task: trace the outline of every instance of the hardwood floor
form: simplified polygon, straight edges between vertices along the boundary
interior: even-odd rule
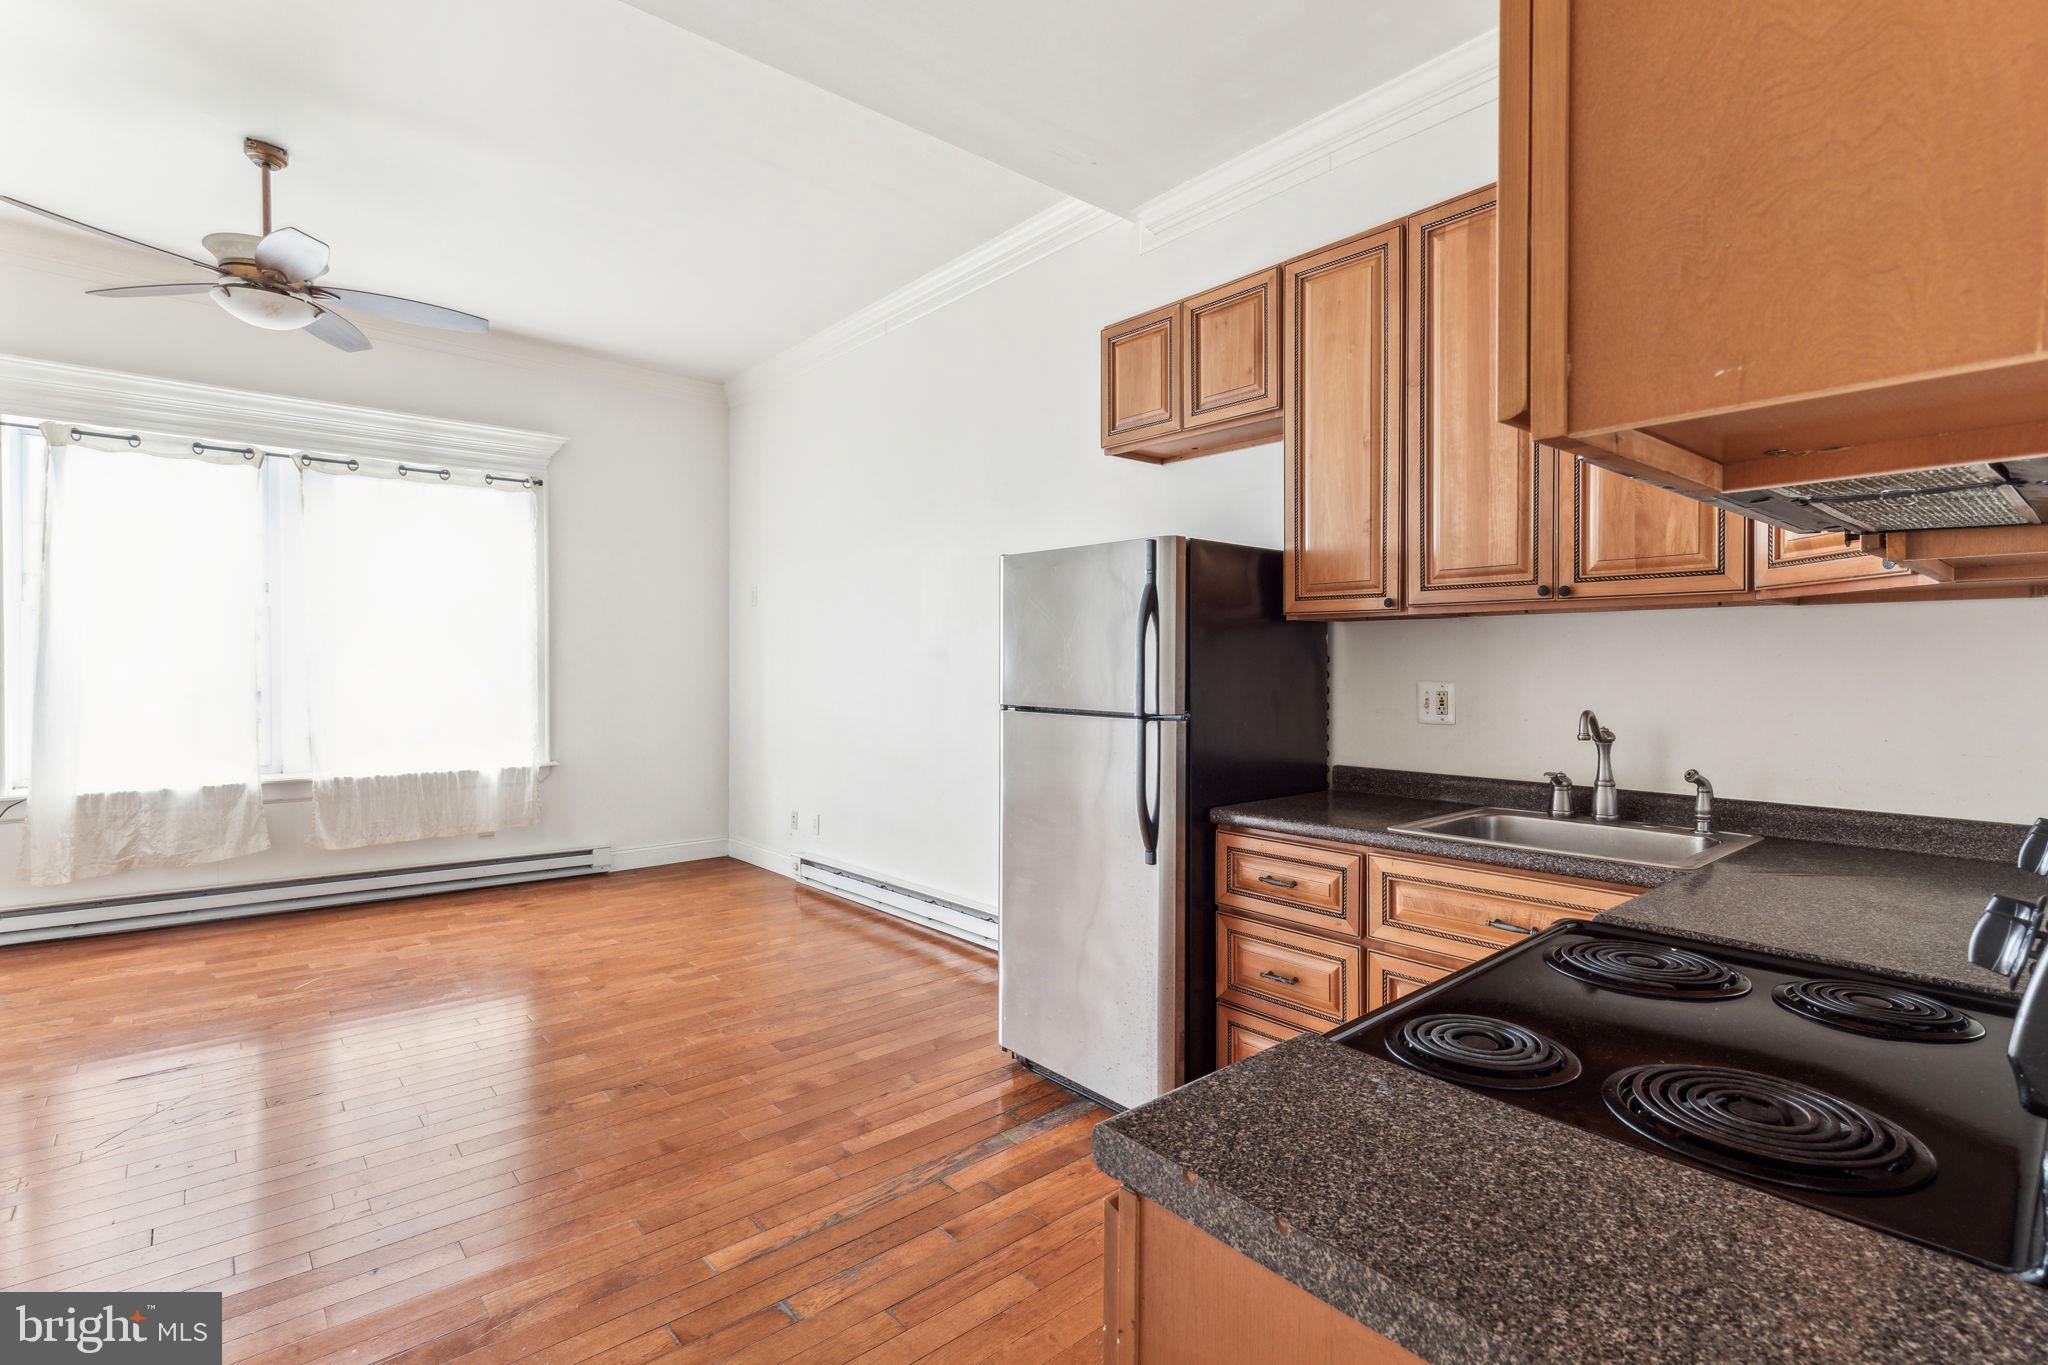
[[[993,957],[898,925],[746,865],[722,859],[668,869],[0,950],[0,1288],[209,1290],[224,1293],[228,1361],[469,1361],[1094,1360],[1100,1358],[1100,1199],[1112,1186],[1088,1160],[1089,1131],[1104,1113],[1011,1063],[996,1046]]]

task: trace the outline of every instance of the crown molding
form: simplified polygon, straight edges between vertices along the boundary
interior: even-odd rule
[[[1489,31],[1147,202],[1136,211],[1140,252],[1185,235],[1351,161],[1367,156],[1498,98],[1498,32]],[[799,372],[855,349],[1124,219],[1071,197],[983,245],[726,382],[729,405],[737,407]]]
[[[724,386],[729,404],[738,406],[794,374],[852,350],[1122,221],[1114,214],[1069,197],[959,257],[735,377]]]
[[[1141,252],[1185,235],[1351,161],[1367,156],[1498,99],[1498,30],[1481,35],[1146,202],[1133,215],[1141,228]]]
[[[727,402],[723,383],[638,364],[583,348],[513,332],[495,331],[478,336],[416,328],[359,315],[350,317],[379,347],[449,355],[479,363],[542,372],[564,372],[599,383],[721,407]],[[70,277],[97,287],[118,283],[151,283],[165,279],[165,266],[147,264],[148,258],[73,231],[12,217],[0,221],[0,258],[45,273]],[[156,304],[213,307],[203,296],[191,299],[169,298]]]
[[[566,438],[549,434],[211,386],[0,354],[0,411],[40,419],[77,421],[278,449],[387,460],[428,461],[539,477]]]

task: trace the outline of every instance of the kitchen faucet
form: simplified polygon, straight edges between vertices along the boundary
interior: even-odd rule
[[[1593,818],[1597,821],[1613,822],[1618,820],[1617,788],[1611,762],[1611,751],[1615,736],[1613,732],[1601,726],[1594,712],[1588,709],[1581,712],[1577,739],[1595,742],[1597,765],[1594,792]]]
[[[1704,837],[1712,833],[1713,798],[1714,794],[1711,782],[1696,769],[1688,769],[1684,774],[1684,780],[1695,785],[1695,833]]]

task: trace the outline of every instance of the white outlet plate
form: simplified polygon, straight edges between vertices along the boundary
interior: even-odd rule
[[[1455,684],[1447,681],[1422,681],[1417,683],[1417,718],[1419,723],[1429,725],[1452,725],[1456,723]]]

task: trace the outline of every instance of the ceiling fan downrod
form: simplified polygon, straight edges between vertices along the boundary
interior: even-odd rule
[[[284,148],[253,137],[244,137],[244,154],[260,168],[262,181],[262,235],[267,236],[272,230],[271,195],[271,171],[284,169],[288,164],[288,155]]]

